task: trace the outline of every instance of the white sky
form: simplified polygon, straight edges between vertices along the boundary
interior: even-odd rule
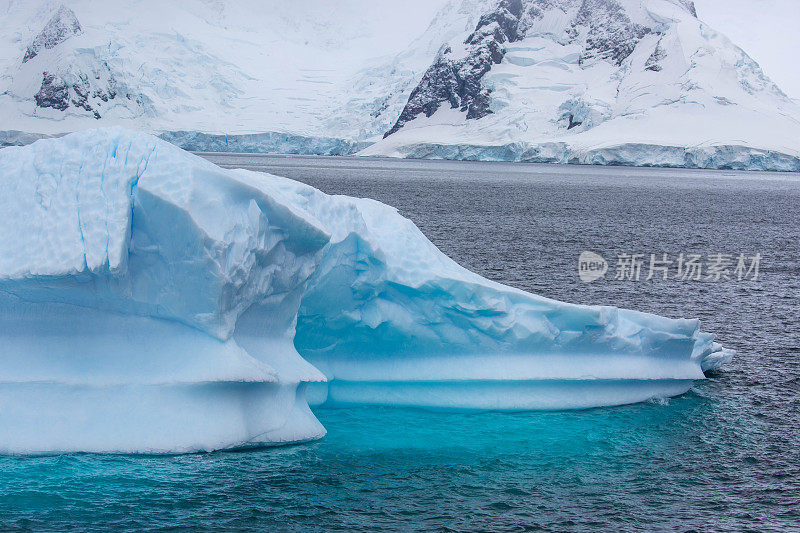
[[[447,0],[390,0],[368,0],[364,15],[378,22],[377,31],[381,32],[386,40],[387,50],[396,53],[403,51],[409,44],[426,30],[439,10],[446,4]],[[379,50],[381,54],[387,53],[383,50]]]
[[[800,33],[797,28],[800,23],[800,0],[694,0],[699,18],[727,36],[759,63],[767,75],[792,98],[800,98]]]

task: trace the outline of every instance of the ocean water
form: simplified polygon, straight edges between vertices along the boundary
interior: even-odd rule
[[[306,182],[327,192],[369,197],[394,205],[452,258],[489,278],[560,300],[615,305],[676,317],[698,318],[724,344],[739,351],[733,362],[680,397],[629,406],[578,411],[518,413],[450,413],[411,409],[367,408],[316,411],[330,433],[320,442],[269,449],[177,456],[124,456],[79,454],[37,457],[0,457],[0,530],[211,529],[259,530],[626,531],[800,531],[800,175],[432,161],[409,161],[207,154],[217,164],[268,171]],[[646,280],[650,253],[676,260],[679,254],[731,254],[761,255],[759,279],[720,281]],[[584,249],[599,253],[609,261],[609,274],[590,285],[579,281],[577,259]],[[613,280],[620,254],[644,254],[641,280]]]

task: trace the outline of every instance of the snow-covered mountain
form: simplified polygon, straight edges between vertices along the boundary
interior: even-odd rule
[[[335,154],[352,153],[375,141],[363,154],[379,155],[800,170],[800,107],[771,82],[747,54],[698,19],[689,0],[455,0],[407,5],[390,2],[300,0],[292,3],[256,0],[101,3],[84,0],[0,0],[0,143],[25,143],[31,134],[56,134],[103,125],[121,125],[159,134],[185,148]],[[441,7],[427,24],[438,3]]]
[[[331,88],[364,64],[364,51],[375,39],[365,21],[376,18],[356,11],[364,2],[354,1],[338,3],[337,19],[325,22],[327,12],[319,2],[307,1],[293,4],[247,0],[228,2],[189,0],[185,2],[157,2],[153,0],[101,3],[86,0],[29,2],[10,1],[0,8],[0,33],[3,37],[0,71],[0,101],[4,129],[51,133],[121,123],[147,130],[194,130],[212,133],[251,133],[277,131],[318,135],[322,110],[331,107]],[[307,17],[295,16],[305,10]]]
[[[384,140],[366,150],[368,154],[540,160],[545,161],[717,167],[800,169],[795,160],[800,153],[800,108],[763,74],[762,70],[746,53],[698,19],[693,3],[685,0],[503,0],[482,16],[473,31],[443,46]]]

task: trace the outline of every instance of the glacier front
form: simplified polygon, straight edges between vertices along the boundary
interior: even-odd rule
[[[170,453],[295,442],[320,438],[325,432],[309,408],[309,402],[329,406],[376,404],[458,409],[556,409],[616,405],[683,393],[707,371],[732,357],[692,320],[676,320],[613,308],[560,303],[489,281],[455,264],[393,208],[372,200],[329,195],[289,179],[243,170],[224,170],[153,136],[115,128],[80,132],[0,152],[0,295],[0,451],[8,453],[79,451]]]

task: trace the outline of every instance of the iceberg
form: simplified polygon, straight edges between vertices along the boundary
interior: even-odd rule
[[[372,200],[329,195],[293,180],[245,170],[225,170],[151,135],[115,128],[85,131],[0,151],[0,294],[0,451],[7,454],[68,451],[174,453],[299,442],[321,438],[325,431],[308,406],[374,404],[453,409],[558,409],[616,405],[683,393],[708,370],[721,366],[732,356],[693,320],[675,320],[616,308],[564,304],[490,281],[459,266],[435,247],[413,223],[388,206]]]

